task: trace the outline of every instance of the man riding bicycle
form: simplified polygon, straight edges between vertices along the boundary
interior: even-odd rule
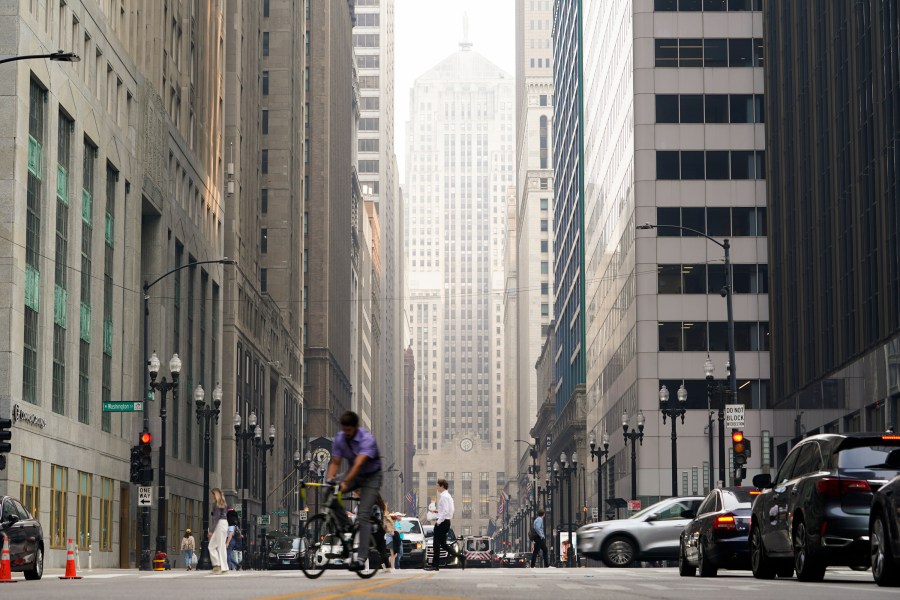
[[[328,466],[327,481],[332,482],[341,466],[342,459],[347,459],[350,466],[340,485],[341,492],[345,494],[359,489],[360,500],[357,514],[360,523],[357,559],[348,566],[351,571],[359,571],[363,569],[368,558],[370,538],[372,534],[372,509],[379,493],[383,475],[377,443],[373,434],[365,428],[359,427],[359,416],[351,411],[346,411],[340,418],[341,431],[336,436],[332,445],[332,459]]]

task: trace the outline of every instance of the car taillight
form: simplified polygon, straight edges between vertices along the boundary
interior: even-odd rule
[[[863,480],[835,478],[828,477],[817,480],[816,485],[816,491],[820,494],[828,496],[838,496],[852,492],[871,492],[871,489],[867,481]]]
[[[725,514],[717,517],[714,523],[714,530],[736,530],[736,524],[734,515],[729,514]]]

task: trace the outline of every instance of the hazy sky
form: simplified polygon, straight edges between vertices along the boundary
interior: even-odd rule
[[[469,37],[474,49],[514,76],[515,39],[514,32],[514,0],[395,0],[395,67],[396,71],[395,92],[396,98],[395,127],[396,135],[395,148],[400,170],[401,184],[405,184],[406,123],[409,117],[409,95],[415,79],[457,50],[463,35],[463,14],[469,14]]]

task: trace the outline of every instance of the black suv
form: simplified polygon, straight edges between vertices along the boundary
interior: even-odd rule
[[[828,565],[838,565],[863,568],[870,564],[868,536],[869,516],[874,492],[899,472],[887,464],[888,455],[900,446],[900,436],[888,434],[823,434],[807,438],[795,445],[783,462],[774,480],[767,474],[756,475],[752,483],[762,491],[753,504],[750,537],[751,566],[755,577],[768,580],[776,575],[788,576],[792,567],[801,581],[821,581]]]
[[[24,572],[25,578],[29,580],[40,580],[43,573],[43,558],[44,544],[42,528],[40,524],[18,500],[9,496],[0,496],[0,547],[2,547],[3,537],[7,537],[9,541],[11,571]]]

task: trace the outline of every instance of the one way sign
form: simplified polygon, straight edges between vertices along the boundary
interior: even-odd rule
[[[153,486],[142,486],[138,488],[138,507],[152,507],[152,494]]]

